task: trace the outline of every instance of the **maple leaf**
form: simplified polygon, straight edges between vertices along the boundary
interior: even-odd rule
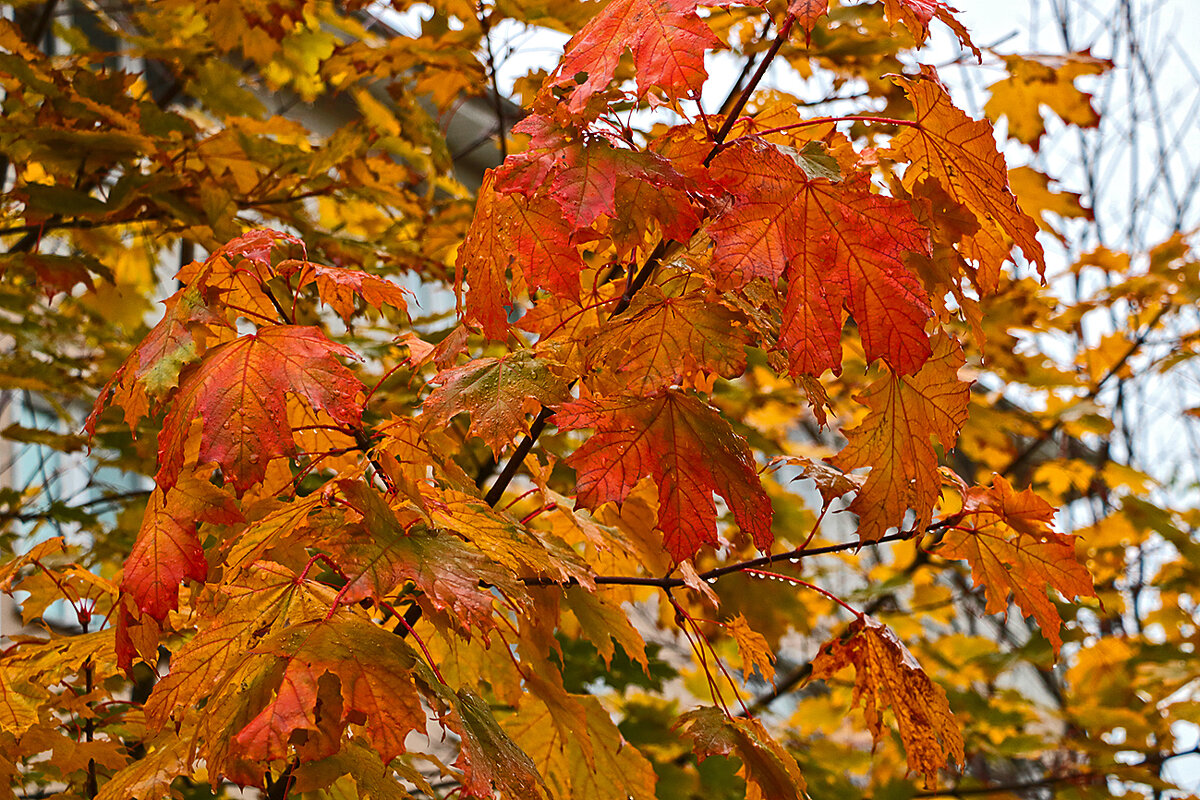
[[[472,625],[485,631],[494,626],[493,614],[494,590],[498,590],[511,603],[524,601],[526,593],[514,574],[487,557],[476,547],[449,533],[423,531],[417,527],[406,532],[382,497],[361,482],[342,482],[341,487],[351,507],[362,515],[361,531],[345,531],[335,550],[350,579],[343,593],[344,602],[352,603],[365,598],[386,598],[406,581],[412,581],[432,610],[452,612],[456,624],[466,633]]]
[[[774,683],[775,670],[774,663],[774,654],[770,651],[766,638],[761,634],[751,628],[744,615],[740,614],[724,624],[737,645],[742,661],[742,672],[745,677],[753,676],[756,670],[766,682]]]
[[[786,464],[800,469],[802,474],[790,480],[808,479],[813,481],[825,507],[828,507],[833,500],[861,488],[864,481],[863,476],[843,472],[823,462],[800,456],[780,456],[772,460],[772,464]]]
[[[38,723],[40,718],[38,701],[32,687],[19,675],[21,671],[8,664],[0,664],[0,730],[20,735]]]
[[[424,402],[422,409],[422,422],[427,430],[447,426],[452,418],[460,412],[469,412],[471,420],[467,435],[478,435],[496,455],[527,427],[525,417],[527,413],[536,415],[543,405],[556,405],[568,399],[570,395],[565,381],[553,372],[550,363],[534,356],[530,351],[521,350],[499,358],[481,358],[439,373],[430,381],[437,386]]]
[[[582,635],[595,646],[606,666],[610,666],[615,652],[615,643],[619,644],[631,660],[641,665],[645,672],[649,666],[644,639],[620,608],[604,600],[602,596],[579,587],[569,587],[563,599],[580,624]]]
[[[179,797],[171,789],[171,784],[174,779],[188,771],[188,760],[186,742],[171,732],[147,743],[145,753],[114,774],[100,789],[96,800],[129,800],[136,798],[147,800]]]
[[[585,712],[585,725],[567,735],[555,724],[551,711],[544,706],[527,705],[504,723],[504,728],[521,748],[530,755],[558,797],[570,797],[576,800],[611,800],[615,798],[653,798],[656,778],[652,765],[638,749],[625,740],[609,714],[595,697],[573,697]]]
[[[266,463],[274,457],[294,455],[296,450],[286,413],[286,393],[294,393],[332,416],[339,425],[358,425],[362,413],[361,384],[334,356],[358,357],[349,347],[331,342],[315,327],[285,325],[264,327],[255,333],[213,348],[182,383],[163,424],[159,445],[159,486],[172,487],[185,460],[184,450],[192,420],[200,421],[199,463],[216,462],[239,494],[264,478]]]
[[[456,765],[463,769],[465,774],[465,794],[474,797],[492,797],[497,789],[518,800],[549,800],[549,794],[543,778],[529,755],[517,745],[499,725],[485,702],[470,690],[461,689],[452,696],[457,715],[458,731],[462,737],[462,751]]]
[[[956,374],[965,361],[960,345],[943,333],[935,338],[933,356],[916,374],[906,377],[890,373],[872,384],[860,399],[871,410],[858,426],[843,432],[849,442],[835,458],[835,465],[846,471],[870,466],[866,479],[849,509],[859,515],[859,536],[863,543],[880,539],[889,527],[900,525],[908,507],[915,512],[914,530],[928,525],[940,486],[937,457],[930,437],[936,437],[946,450],[953,446],[967,417],[970,384],[959,381]]]
[[[646,395],[675,384],[699,371],[733,379],[744,372],[746,364],[745,348],[750,342],[746,317],[722,304],[711,292],[693,289],[685,283],[668,294],[656,285],[645,286],[637,293],[626,311],[609,321],[599,334],[587,342],[586,358],[601,378],[606,387],[621,388],[625,393]]]
[[[1041,138],[1045,133],[1045,124],[1040,111],[1046,107],[1065,122],[1084,128],[1097,127],[1100,119],[1091,102],[1092,96],[1074,87],[1074,78],[1101,74],[1112,67],[1112,61],[1093,57],[1086,52],[1057,56],[1040,55],[1030,56],[1006,56],[1004,60],[1010,76],[988,87],[989,99],[984,107],[985,114],[994,119],[1002,115],[1009,120],[1008,134],[1038,151]]]
[[[788,14],[794,17],[806,34],[811,34],[818,20],[829,12],[829,0],[791,0],[788,7]]]
[[[804,800],[806,785],[795,760],[767,731],[758,719],[752,718],[731,717],[714,707],[697,708],[680,716],[675,725],[682,733],[693,741],[693,750],[700,761],[714,755],[735,756],[743,762],[738,774],[747,781],[747,800]]]
[[[227,676],[215,706],[241,710],[223,719],[203,719],[210,733],[222,728],[228,735],[207,736],[209,741],[229,743],[233,778],[247,775],[237,760],[266,761],[284,756],[289,745],[307,746],[314,738],[329,737],[319,745],[318,752],[340,747],[341,732],[348,723],[358,725],[370,746],[378,752],[384,764],[405,751],[404,738],[413,730],[425,731],[426,715],[414,676],[418,659],[401,639],[369,622],[340,614],[330,619],[292,626],[266,638]],[[341,701],[322,704],[330,718],[322,722],[315,717],[319,697],[326,696],[321,677],[330,675],[330,689]],[[267,685],[273,686],[264,705],[247,720],[247,713],[263,696]],[[227,768],[218,748],[218,768]],[[257,684],[255,690],[245,691],[245,684]]]
[[[927,293],[904,261],[906,253],[930,254],[929,236],[906,202],[872,193],[868,176],[860,174],[839,182],[807,177],[795,161],[770,144],[751,140],[726,149],[713,161],[711,172],[738,200],[730,209],[715,219],[708,230],[715,243],[712,268],[722,286],[739,286],[756,276],[773,282],[784,276],[788,285],[779,344],[788,352],[791,373],[819,375],[826,367],[840,374],[843,306],[854,315],[868,358],[885,357],[900,373],[914,372],[931,354],[924,324],[931,314]]]
[[[188,475],[168,489],[158,486],[151,494],[137,539],[126,563],[120,589],[132,597],[141,611],[160,621],[177,606],[179,585],[186,580],[205,581],[208,573],[208,566],[197,532],[197,522],[229,524],[240,522],[243,518],[232,497],[197,475]]]
[[[227,320],[213,309],[215,292],[206,292],[196,286],[187,286],[163,301],[165,312],[163,316],[103,387],[85,424],[85,432],[94,436],[96,423],[114,389],[111,401],[123,407],[126,421],[132,429],[139,418],[150,411],[150,400],[159,401],[177,385],[180,373],[184,367],[196,360],[205,352],[208,340],[233,329]]]
[[[579,298],[578,278],[583,266],[578,250],[571,242],[571,231],[557,202],[545,197],[528,198],[518,192],[500,193],[495,190],[495,170],[489,170],[478,193],[474,218],[457,256],[456,264],[470,285],[463,316],[480,324],[485,334],[494,339],[504,339],[508,330],[506,306],[512,303],[507,272],[512,271],[512,282],[519,286],[526,283],[533,288],[547,288],[558,296]]]
[[[865,615],[850,624],[847,636],[825,644],[813,661],[812,679],[829,679],[842,669],[853,666],[855,673],[853,703],[862,705],[867,724],[876,743],[883,736],[883,710],[891,709],[905,748],[908,768],[925,774],[927,788],[931,788],[937,772],[949,762],[965,765],[964,748],[961,730],[951,710],[944,690],[930,679],[913,656],[889,627]]]
[[[887,16],[890,20],[902,22],[909,30],[918,45],[924,44],[929,34],[929,24],[935,17],[949,27],[958,39],[962,47],[973,52],[977,59],[982,60],[981,51],[973,42],[967,30],[954,15],[958,11],[939,0],[883,0]]]
[[[157,682],[144,707],[147,725],[157,733],[172,716],[179,722],[194,709],[195,699],[209,696],[258,642],[288,625],[323,619],[336,600],[336,591],[309,578],[300,578],[295,572],[276,562],[259,561],[239,573],[236,580],[213,588],[211,595],[203,596],[196,605],[202,619],[201,629],[172,654],[169,672]]]
[[[1006,612],[1010,595],[1026,616],[1033,616],[1056,653],[1061,649],[1061,616],[1047,594],[1049,588],[1070,599],[1096,596],[1091,576],[1076,557],[1075,536],[1055,532],[1052,527],[1056,509],[1029,489],[1017,493],[1005,478],[995,474],[990,488],[972,487],[965,494],[960,521],[947,529],[937,551],[942,557],[966,560],[971,568],[975,587],[983,586],[987,600],[985,612],[991,614]]]
[[[354,297],[358,296],[367,304],[380,311],[384,305],[389,305],[407,314],[408,290],[388,280],[360,270],[325,265],[304,261],[289,261],[278,265],[276,269],[280,275],[287,277],[298,273],[297,289],[314,282],[320,298],[347,322],[355,314]]]
[[[622,503],[641,477],[651,476],[659,488],[659,528],[663,533],[665,547],[678,562],[690,557],[704,544],[716,545],[716,507],[711,493],[716,492],[727,501],[740,528],[751,536],[757,547],[765,551],[773,540],[771,504],[761,485],[753,461],[744,441],[713,408],[678,390],[664,390],[647,398],[584,398],[562,406],[551,420],[564,431],[590,427],[596,430],[566,462],[577,470],[578,504],[593,510],[605,502]]]
[[[930,178],[939,183],[952,199],[972,212],[979,222],[979,231],[964,239],[965,255],[979,261],[978,286],[985,293],[995,292],[1001,265],[1009,255],[1012,241],[1021,249],[1027,259],[1037,265],[1040,274],[1045,272],[1044,252],[1036,238],[1037,228],[1035,221],[1022,211],[1009,187],[1004,157],[997,149],[992,127],[986,120],[973,120],[953,105],[947,91],[929,66],[918,78],[895,78],[905,89],[916,110],[916,127],[902,127],[892,140],[886,155],[909,163],[903,174],[904,185],[911,191],[921,179]]]
[[[704,52],[723,46],[697,13],[695,0],[613,0],[567,43],[553,85],[572,85],[579,73],[586,73],[586,80],[574,88],[568,103],[569,111],[577,114],[583,110],[592,96],[606,88],[614,76],[621,57],[628,48],[633,54],[639,98],[645,97],[653,87],[658,87],[670,98],[698,97],[707,75],[704,66]]]
[[[542,145],[510,158],[497,170],[496,189],[506,193],[519,193],[533,201],[540,198],[553,199],[573,235],[589,230],[603,218],[608,222],[600,227],[616,243],[619,257],[627,254],[643,242],[644,234],[653,229],[670,238],[686,241],[699,223],[699,216],[688,197],[689,193],[704,195],[708,182],[690,180],[668,159],[654,152],[617,147],[604,136],[593,135],[583,138],[567,135],[548,125]],[[535,116],[522,122],[527,126],[539,119]],[[555,233],[548,229],[543,236]]]

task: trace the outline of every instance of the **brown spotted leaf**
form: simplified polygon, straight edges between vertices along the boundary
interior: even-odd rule
[[[847,636],[824,645],[813,662],[812,679],[830,679],[844,668],[853,667],[855,671],[854,703],[862,706],[868,726],[876,743],[884,735],[884,710],[890,710],[894,714],[906,754],[909,770],[923,773],[928,788],[932,786],[938,772],[949,763],[964,765],[964,746],[960,727],[951,710],[944,690],[930,679],[909,651],[888,627],[870,617],[863,617],[851,623]]]
[[[526,414],[537,414],[543,405],[556,405],[570,398],[567,383],[552,371],[550,363],[533,355],[530,351],[521,350],[499,358],[479,358],[460,366],[441,371],[431,382],[437,386],[424,402],[421,418],[426,430],[444,428],[458,413],[467,412],[471,419],[467,434],[479,436],[495,455],[527,429]]]
[[[700,762],[711,756],[735,756],[741,760],[742,766],[738,773],[747,783],[747,800],[804,800],[806,785],[794,757],[783,748],[767,731],[760,721],[754,718],[730,717],[715,707],[699,708],[682,715],[675,724],[682,734],[692,740],[692,748]]]

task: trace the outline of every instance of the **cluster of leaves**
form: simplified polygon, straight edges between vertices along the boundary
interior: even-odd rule
[[[1,373],[10,381],[36,356],[63,372],[24,389],[98,394],[85,426],[98,458],[154,478],[143,511],[90,522],[108,538],[82,557],[61,537],[40,542],[0,567],[0,589],[22,593],[22,621],[47,633],[11,637],[0,659],[0,770],[15,788],[99,797],[203,796],[230,781],[272,796],[581,798],[910,796],[917,791],[1006,791],[994,776],[1028,772],[1105,796],[1122,732],[1151,765],[1170,759],[1170,725],[1188,714],[1178,659],[1098,689],[1077,679],[1105,663],[1137,672],[1112,631],[1126,609],[1123,524],[1147,526],[1187,555],[1187,520],[1132,496],[1146,481],[1132,470],[1038,455],[1103,430],[1088,406],[1200,285],[1181,237],[1076,308],[1051,309],[1037,220],[1019,205],[990,123],[958,110],[934,67],[904,68],[938,24],[982,58],[951,10],[936,0],[720,4],[703,13],[693,0],[614,0],[601,6],[433,3],[421,37],[378,37],[354,13],[320,2],[241,4],[177,1],[102,20],[174,82],[165,88],[113,68],[80,28],[65,60],[37,50],[41,5],[0,26],[4,154],[21,168],[7,199],[7,305],[24,304]],[[525,78],[526,107],[474,198],[458,179],[437,119],[490,79],[499,123],[505,120],[488,33],[504,18],[575,32],[554,72]],[[1095,124],[1073,79],[1104,66],[1084,57],[1012,59],[988,113],[1008,115],[1016,138],[1036,145],[1040,128],[1006,98],[1031,90],[1068,123]],[[1136,307],[1145,326],[1090,352],[1076,374],[1015,352],[1019,332],[1069,331],[1086,312]],[[813,117],[800,98],[759,85],[773,61],[865,84],[883,112]],[[361,114],[320,141],[297,121],[266,114],[249,87],[353,100]],[[205,247],[207,258],[184,257],[160,320],[141,329],[150,265],[167,235]],[[748,66],[720,110],[702,108],[706,55],[736,45]],[[1054,511],[1102,482],[1112,506],[1085,538],[1055,530]],[[389,277],[403,271],[458,289],[459,313],[417,317],[413,296]],[[983,389],[985,376],[1058,396],[1041,416]],[[1181,655],[1195,627],[1186,608],[1159,623]],[[80,381],[68,359],[108,350]],[[54,630],[54,602],[67,601],[75,630]],[[974,636],[975,613],[994,615],[994,636]],[[1073,198],[1043,189],[1044,208],[1060,212]],[[62,340],[43,340],[38,317],[57,321]],[[1023,695],[1045,690],[1059,705],[1047,711]],[[781,716],[761,713],[803,684]],[[177,93],[198,99],[199,111],[171,105]],[[1052,663],[1070,655],[1065,686]]]

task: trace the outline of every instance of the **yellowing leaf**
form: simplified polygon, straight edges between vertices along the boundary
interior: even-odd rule
[[[983,110],[990,118],[1007,117],[1011,136],[1037,150],[1045,129],[1041,109],[1047,108],[1065,122],[1081,127],[1094,127],[1099,124],[1099,117],[1091,103],[1091,96],[1075,87],[1074,80],[1080,76],[1101,74],[1113,66],[1111,62],[1083,52],[1061,55],[1005,56],[1005,61],[1010,76],[989,86],[990,97]]]
[[[565,737],[556,725],[549,710],[530,703],[504,723],[505,730],[532,758],[557,796],[574,800],[612,800],[616,799],[653,800],[656,775],[649,761],[632,745],[625,741],[606,711],[595,697],[575,697],[586,713],[587,727]],[[590,760],[583,743],[590,739]]]
[[[855,670],[854,703],[862,705],[868,726],[876,743],[884,731],[883,710],[892,710],[906,752],[908,768],[925,774],[927,787],[931,787],[938,771],[949,763],[965,765],[964,746],[960,728],[952,713],[944,690],[930,679],[903,644],[888,627],[869,617],[863,617],[850,624],[848,636],[825,644],[813,662],[812,679],[830,679],[842,669],[852,666]]]
[[[748,679],[757,670],[764,680],[773,683],[775,674],[774,656],[765,637],[751,628],[744,615],[739,614],[726,623],[726,628],[735,641],[741,656],[743,675]]]

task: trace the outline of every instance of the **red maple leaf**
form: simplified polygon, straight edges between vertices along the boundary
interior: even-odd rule
[[[649,397],[582,398],[559,409],[552,421],[564,431],[593,427],[596,431],[566,462],[578,471],[578,503],[592,510],[609,500],[621,504],[642,477],[651,476],[659,490],[659,528],[663,534],[665,547],[678,562],[691,557],[703,544],[717,544],[714,491],[727,501],[740,528],[751,536],[759,549],[766,550],[774,539],[771,530],[772,509],[745,442],[714,409],[694,397],[677,390],[665,390]]]
[[[182,383],[164,423],[159,443],[159,487],[173,487],[185,460],[185,447],[192,421],[200,423],[199,463],[217,463],[239,494],[263,478],[267,462],[276,457],[295,454],[296,450],[286,412],[286,395],[290,392],[306,399],[314,408],[328,412],[339,424],[358,425],[362,414],[361,383],[335,356],[357,357],[349,347],[331,342],[318,328],[303,326],[271,326],[212,349],[196,369]]]
[[[697,97],[705,80],[704,55],[706,50],[721,48],[722,44],[697,14],[695,0],[613,0],[567,43],[554,85],[571,85],[579,73],[586,73],[587,79],[575,88],[567,105],[573,114],[582,111],[590,98],[608,86],[626,49],[632,52],[636,73],[639,98],[645,97],[652,87],[658,87],[670,98]]]
[[[243,519],[232,498],[200,476],[189,475],[169,489],[156,488],[151,495],[137,539],[125,565],[121,586],[122,591],[129,594],[142,612],[160,621],[177,606],[179,584],[188,579],[203,581],[207,577],[208,567],[197,531],[197,522],[234,523]]]
[[[792,375],[819,374],[828,368],[840,374],[843,307],[854,315],[868,358],[884,357],[902,375],[916,371],[932,353],[924,326],[931,313],[927,292],[904,261],[906,253],[930,254],[929,236],[905,202],[871,192],[869,177],[861,174],[840,182],[808,177],[794,160],[772,145],[750,140],[727,149],[714,160],[711,174],[733,194],[737,201],[708,228],[716,244],[712,268],[722,285],[739,286],[756,276],[775,282],[783,275],[788,288],[779,343],[788,351]]]

